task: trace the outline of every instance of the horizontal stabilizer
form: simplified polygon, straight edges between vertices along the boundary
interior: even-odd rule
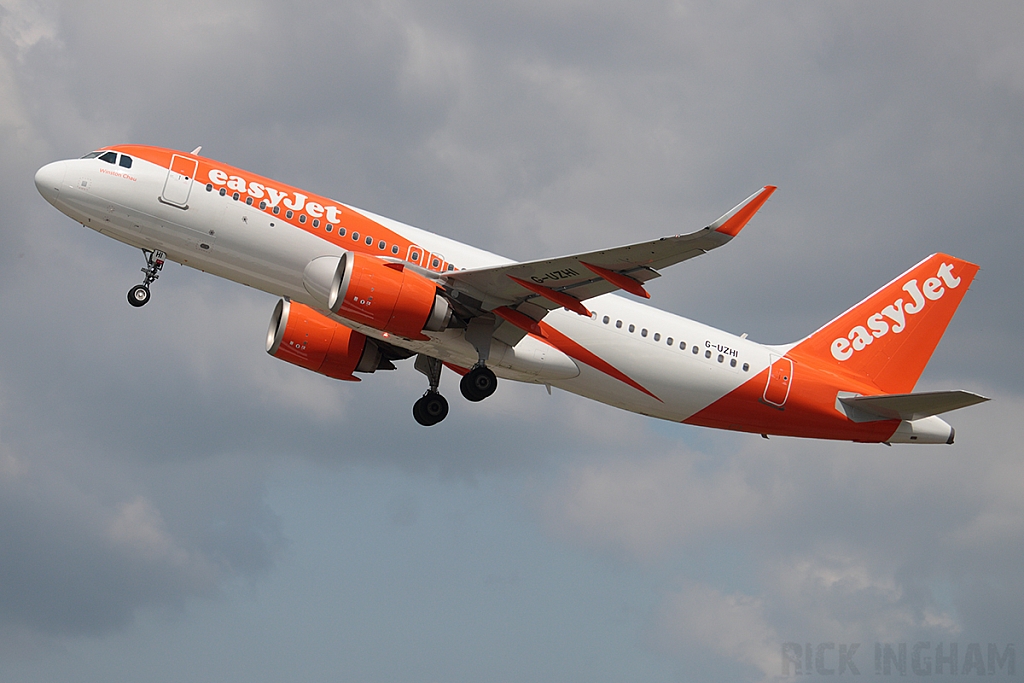
[[[837,398],[837,407],[855,422],[864,422],[888,419],[898,419],[912,421],[980,403],[990,399],[968,391],[957,390],[918,393],[865,396],[848,395],[844,396],[842,391]]]

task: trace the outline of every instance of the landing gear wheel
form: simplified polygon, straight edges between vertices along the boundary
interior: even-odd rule
[[[436,392],[428,392],[422,397],[416,401],[413,407],[413,413],[414,417],[418,423],[424,426],[432,426],[444,420],[449,411],[449,406],[447,400],[440,394]]]
[[[145,305],[150,299],[150,289],[146,286],[141,284],[135,286],[130,289],[127,295],[128,302],[134,307],[140,307]]]
[[[492,395],[495,391],[497,387],[497,379],[494,373],[490,369],[483,365],[478,365],[468,372],[462,379],[460,383],[460,388],[461,392],[466,399],[473,402],[479,402]]]
[[[145,276],[143,283],[135,286],[130,289],[127,295],[128,302],[134,307],[140,307],[145,305],[150,299],[150,291],[149,287],[155,280],[159,278],[159,272],[164,266],[166,256],[163,251],[155,250],[150,250],[142,249],[143,253],[146,258],[146,266],[140,270]]]

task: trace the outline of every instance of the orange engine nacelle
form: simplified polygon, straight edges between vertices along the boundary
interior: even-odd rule
[[[333,378],[349,381],[360,381],[351,373],[356,372],[372,373],[379,367],[382,356],[380,348],[364,335],[326,317],[304,305],[281,299],[277,305],[272,316],[267,337],[267,352],[274,357]]]
[[[406,338],[424,340],[423,330],[441,331],[445,329],[451,316],[451,309],[447,301],[437,293],[437,285],[427,278],[405,268],[404,264],[387,262],[375,257],[353,252],[347,252],[340,257],[330,290],[329,308],[338,315],[362,324]]]

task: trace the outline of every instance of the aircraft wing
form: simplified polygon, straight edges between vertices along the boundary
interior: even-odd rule
[[[492,311],[521,330],[530,323],[515,317],[517,312],[537,322],[550,310],[563,307],[584,315],[590,315],[581,301],[621,289],[642,297],[650,298],[642,283],[659,276],[658,270],[703,254],[728,242],[744,227],[775,190],[775,186],[765,186],[710,225],[696,232],[613,248],[547,259],[445,273],[444,280],[447,288],[454,291],[456,300],[467,301],[482,314]]]

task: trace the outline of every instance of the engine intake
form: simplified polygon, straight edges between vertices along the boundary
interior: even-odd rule
[[[372,373],[381,365],[382,351],[372,339],[324,316],[307,306],[282,299],[278,303],[272,315],[267,336],[267,352],[274,357],[329,377],[349,381],[359,381],[352,372]]]
[[[425,340],[422,330],[441,331],[446,329],[452,313],[448,301],[437,294],[437,284],[423,276],[408,269],[401,263],[387,262],[373,256],[352,252],[347,252],[341,256],[335,269],[327,303],[331,311],[350,320],[409,339]]]

